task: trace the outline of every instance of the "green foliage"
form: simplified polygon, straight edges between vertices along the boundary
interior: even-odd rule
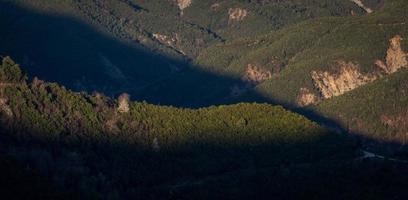
[[[146,198],[166,198],[172,190],[173,182],[180,184],[184,178],[193,179],[216,174],[222,179],[225,171],[244,170],[252,170],[256,168],[280,169],[282,163],[309,163],[355,158],[355,143],[347,138],[337,135],[299,115],[287,111],[281,107],[266,104],[244,103],[226,106],[216,106],[198,109],[185,109],[147,104],[138,102],[131,102],[129,112],[121,113],[116,110],[118,102],[99,94],[91,95],[83,93],[75,93],[54,83],[48,83],[35,79],[29,84],[25,83],[5,88],[2,98],[8,98],[7,104],[13,112],[13,116],[5,116],[11,123],[2,125],[1,139],[0,144],[4,146],[4,153],[28,165],[49,177],[57,186],[65,191],[76,193],[85,198],[100,198],[110,196],[119,198],[134,197],[141,195],[152,195]]]
[[[208,71],[215,73],[238,78],[242,77],[248,64],[255,65],[275,73],[276,67],[280,67],[280,71],[276,72],[273,78],[258,85],[255,89],[260,95],[275,102],[294,107],[301,88],[307,88],[319,97],[320,93],[313,84],[310,71],[327,71],[332,72],[336,70],[334,63],[340,60],[349,61],[359,64],[361,73],[377,73],[378,67],[374,64],[375,60],[385,60],[386,52],[389,47],[389,39],[397,35],[408,39],[408,31],[406,10],[408,4],[403,0],[386,1],[382,8],[371,14],[362,16],[330,17],[320,18],[295,24],[262,36],[247,38],[233,41],[224,45],[212,46],[204,50],[197,59],[197,63]],[[397,121],[405,120],[406,100],[404,93],[395,88],[400,88],[407,76],[405,68],[397,75],[383,79],[345,95],[324,101],[319,105],[311,109],[317,110],[318,114],[337,122],[346,129],[361,134],[373,140],[390,141],[406,145],[406,128],[402,122],[392,127],[384,121],[384,117],[390,117]],[[408,40],[403,40],[401,46],[407,52]],[[375,2],[371,1],[371,6]]]
[[[343,95],[323,102],[315,107],[317,111],[328,118],[336,120],[340,122],[351,131],[361,134],[371,139],[385,142],[405,144],[408,140],[406,133],[408,126],[406,122],[408,116],[406,111],[408,106],[408,84],[407,80],[408,74],[408,70],[402,70],[394,74],[383,78],[377,81]]]
[[[7,84],[10,83],[19,83],[23,81],[25,81],[26,77],[22,72],[18,64],[14,63],[14,61],[9,57],[4,57],[2,60],[2,65],[0,65],[0,82]]]
[[[248,64],[255,65],[273,72],[279,71],[272,79],[257,86],[256,91],[265,97],[286,104],[295,104],[300,88],[304,87],[314,91],[310,72],[314,70],[323,70],[330,71],[332,64],[338,60],[354,61],[360,64],[362,72],[375,72],[376,66],[372,63],[376,59],[383,59],[386,55],[386,51],[388,47],[388,40],[398,34],[404,38],[408,38],[407,26],[404,22],[408,20],[406,13],[407,4],[400,0],[385,2],[384,8],[369,15],[360,16],[326,17],[301,22],[261,36],[253,36],[243,39],[238,39],[223,45],[212,46],[204,50],[197,59],[197,64],[206,70],[215,73],[238,78],[242,77]],[[405,40],[403,46],[407,45]]]
[[[133,98],[159,104],[189,107],[196,107],[240,101],[230,96],[232,87],[243,84],[241,78],[247,64],[251,63],[276,72],[285,71],[295,65],[308,66],[324,67],[327,58],[311,64],[313,55],[301,56],[323,36],[327,35],[345,21],[351,21],[364,14],[361,9],[350,1],[338,0],[325,0],[251,1],[234,0],[230,1],[195,1],[181,13],[174,1],[148,0],[106,0],[102,2],[91,0],[76,1],[72,0],[56,1],[41,0],[35,1],[2,1],[0,22],[3,26],[16,25],[0,31],[1,52],[13,54],[31,72],[47,80],[55,81],[77,91],[100,91],[110,96],[127,91]],[[251,99],[261,99],[263,95],[268,98],[280,99],[284,101],[292,101],[298,90],[299,85],[310,82],[303,76],[308,69],[301,71],[290,79],[285,76],[280,80],[260,86]],[[229,21],[229,12],[230,8],[241,8],[248,11],[247,17],[241,21]],[[289,63],[296,54],[305,59],[305,63]],[[37,53],[26,52],[27,44],[38,46]],[[154,37],[155,33],[167,37],[166,42]],[[333,43],[334,51],[338,49],[338,43]],[[54,59],[60,61],[56,69]],[[356,16],[350,18],[352,11]],[[282,86],[282,91],[277,90]]]
[[[245,103],[196,109],[186,109],[154,105],[142,102],[131,102],[129,112],[118,112],[118,101],[99,94],[76,93],[59,85],[34,79],[32,83],[25,83],[26,77],[12,60],[6,56],[0,66],[0,79],[5,87],[1,88],[2,110],[10,108],[13,115],[1,115],[2,121],[0,140],[1,153],[12,157],[50,179],[56,186],[77,194],[84,199],[184,199],[210,199],[270,197],[303,198],[380,199],[404,193],[407,180],[402,171],[407,168],[386,162],[367,162],[356,157],[358,147],[352,139],[336,134],[301,116],[287,111],[281,107],[265,104]],[[171,97],[179,104],[193,105],[225,98],[232,84],[239,83],[247,65],[252,64],[274,72],[273,78],[254,88],[261,96],[286,104],[293,104],[301,86],[315,92],[309,75],[311,70],[332,70],[332,63],[340,59],[359,63],[363,72],[373,72],[373,59],[382,59],[388,46],[388,39],[398,34],[408,39],[406,5],[403,0],[387,1],[383,8],[377,7],[373,14],[363,16],[361,9],[349,1],[326,0],[252,1],[242,0],[224,1],[215,9],[214,4],[220,1],[196,1],[181,14],[173,1],[112,0],[102,1],[85,0],[81,1],[65,0],[61,1],[14,1],[38,13],[26,15],[21,22],[32,18],[49,22],[42,14],[72,16],[110,34],[107,40],[81,24],[61,37],[53,31],[47,33],[57,41],[63,41],[67,50],[60,62],[68,66],[67,55],[72,56],[74,63],[89,67],[90,74],[103,65],[112,68],[118,63],[137,79],[123,87],[147,96],[159,94],[161,100]],[[325,101],[312,108],[321,115],[340,122],[350,130],[367,134],[374,140],[406,142],[406,113],[408,89],[405,70],[342,96]],[[115,57],[112,62],[101,54],[109,54],[134,56],[122,46],[132,46],[135,42],[175,59],[193,58],[197,73],[159,65],[143,66],[145,54],[138,54],[137,61],[142,68],[135,68],[127,57]],[[246,8],[250,13],[243,22],[229,22],[228,13],[229,8]],[[167,46],[153,37],[156,32],[176,39],[174,46]],[[14,21],[19,14],[5,7],[0,9],[0,18]],[[28,31],[17,31],[2,28],[1,35],[35,35]],[[4,37],[5,46],[14,46],[15,40]],[[226,80],[208,79],[208,74],[230,78]],[[38,30],[38,24],[28,22],[32,29],[23,26],[25,30]],[[366,1],[372,8],[382,4],[378,1]],[[122,39],[119,46],[112,42],[111,36]],[[189,96],[198,97],[200,102],[189,102]],[[197,87],[190,85],[192,80],[201,83]],[[403,49],[408,50],[408,41],[404,40]],[[184,96],[173,93],[183,89]],[[18,167],[11,174],[21,174]],[[100,48],[99,43],[110,43]],[[349,16],[352,10],[357,16]],[[9,22],[0,22],[5,27]],[[26,179],[33,180],[29,173]],[[104,48],[109,50],[94,52]]]

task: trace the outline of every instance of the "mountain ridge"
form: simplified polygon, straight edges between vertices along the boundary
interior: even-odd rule
[[[0,49],[1,60],[0,71],[0,176],[8,179],[0,181],[0,193],[9,199],[21,199],[25,196],[46,199],[64,198],[75,199],[294,199],[406,199],[408,143],[408,69],[408,4],[403,0],[249,0],[207,0],[57,0],[0,0]]]

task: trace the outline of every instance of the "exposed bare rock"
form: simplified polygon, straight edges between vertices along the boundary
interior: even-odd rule
[[[389,48],[387,52],[385,63],[381,60],[377,60],[373,63],[376,65],[380,68],[383,73],[387,74],[391,74],[397,72],[399,69],[408,67],[408,54],[402,50],[401,45],[401,40],[403,40],[401,36],[397,35],[390,39],[390,44]]]
[[[183,13],[184,9],[188,8],[192,3],[192,0],[177,0],[177,5],[179,8],[181,12],[180,14],[183,15]]]
[[[316,104],[318,100],[318,97],[314,94],[307,88],[301,88],[299,92],[299,94],[297,100],[297,104],[302,107],[310,105]]]
[[[175,37],[173,37],[165,35],[159,33],[155,33],[154,35],[153,33],[153,38],[160,42],[160,43],[169,47],[181,54],[184,55],[186,55],[186,53],[182,50],[179,48],[177,44],[179,43],[180,39],[178,34],[176,33],[175,32]]]
[[[183,10],[187,8],[192,4],[192,0],[177,0],[177,5],[178,5],[180,10]]]
[[[0,112],[5,114],[6,116],[10,118],[11,117],[13,117],[13,113],[11,109],[7,103],[8,100],[4,98],[0,98]]]
[[[130,109],[129,104],[129,95],[125,93],[121,95],[120,95],[118,99],[119,103],[118,108],[118,112],[121,113],[125,113],[129,112]]]
[[[369,14],[373,12],[373,11],[372,9],[365,6],[364,4],[364,0],[350,0],[353,2],[358,5],[358,6],[364,10],[368,13],[369,13]]]
[[[390,73],[387,65],[381,60],[378,59],[374,61],[374,63],[380,70],[382,72],[386,74],[389,74]]]
[[[408,68],[408,54],[402,50],[401,45],[402,36],[397,35],[390,39],[390,45],[386,57],[386,61],[384,62],[381,60],[375,60],[374,64],[379,68],[382,73],[380,74],[368,74],[364,75],[360,73],[358,64],[350,62],[340,61],[336,64],[339,69],[339,73],[334,73],[318,71],[312,71],[311,75],[315,85],[315,87],[319,89],[323,97],[327,99],[332,97],[341,95],[356,88],[366,84],[375,80],[385,75],[391,74],[396,72],[402,68]]]
[[[266,80],[268,80],[272,78],[272,73],[269,71],[265,69],[263,69],[259,67],[248,64],[245,74],[242,79],[244,81],[255,85],[261,83]]]
[[[154,33],[156,34],[153,34],[154,39],[158,40],[161,43],[165,45],[173,47],[177,41],[176,39],[165,35],[163,35],[159,33]]]
[[[390,40],[390,46],[387,52],[386,61],[389,73],[393,73],[404,67],[408,67],[407,54],[407,53],[403,51],[401,47],[401,42],[402,38],[399,34],[391,39]]]
[[[341,95],[356,88],[366,84],[377,79],[379,77],[370,74],[366,75],[361,74],[359,70],[359,65],[351,62],[339,61],[335,64],[339,69],[339,73],[332,73],[325,71],[312,71],[311,74],[315,87],[319,89],[323,98],[330,98]]]
[[[232,21],[241,21],[247,16],[248,12],[247,10],[240,8],[230,8],[228,14],[229,12],[229,19],[230,23]]]

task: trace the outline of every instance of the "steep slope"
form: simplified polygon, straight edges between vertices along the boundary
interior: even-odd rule
[[[337,193],[335,199],[360,198],[383,199],[391,196],[395,199],[406,199],[405,191],[408,178],[403,172],[407,170],[407,164],[368,157],[359,153],[357,144],[352,140],[327,130],[299,115],[288,112],[282,108],[265,104],[242,104],[204,108],[195,110],[151,105],[146,103],[129,102],[128,95],[122,95],[117,101],[98,94],[74,93],[54,83],[48,83],[35,78],[29,83],[17,64],[6,56],[0,66],[1,127],[0,136],[0,156],[5,157],[0,164],[0,174],[4,173],[10,182],[4,182],[2,197],[7,198],[76,199],[135,199],[215,199],[277,198],[282,199],[304,198],[325,199]],[[35,188],[25,186],[31,183],[35,184]]]
[[[146,103],[129,102],[127,95],[122,95],[117,101],[98,94],[74,93],[57,84],[44,82],[34,77],[31,83],[26,83],[27,77],[10,58],[5,57],[0,66],[0,95],[2,102],[1,108],[0,155],[8,158],[0,163],[0,174],[4,173],[18,185],[6,184],[7,192],[2,193],[4,198],[20,198],[21,194],[31,198],[102,199],[192,199],[227,199],[268,198],[290,199],[304,197],[312,197],[316,199],[326,199],[334,193],[338,193],[335,199],[358,198],[383,199],[392,195],[394,199],[405,199],[404,191],[408,178],[401,172],[406,170],[406,165],[383,160],[367,159],[357,151],[358,147],[354,141],[329,131],[299,115],[288,112],[282,108],[265,104],[242,104],[204,108],[195,110],[151,105]],[[26,188],[25,183],[35,183],[40,181],[36,188]],[[53,183],[53,187],[43,188],[48,182]],[[20,165],[28,166],[21,170]]]
[[[351,2],[341,0],[307,1],[292,0],[288,1],[215,1],[135,0],[63,0],[59,1],[43,0],[30,1],[24,0],[0,0],[0,25],[7,28],[0,29],[0,54],[13,56],[29,72],[49,81],[55,81],[77,91],[100,91],[110,96],[118,95],[122,92],[128,92],[133,99],[168,105],[176,105],[188,107],[196,107],[226,102],[229,98],[231,86],[242,84],[240,79],[234,79],[204,72],[192,63],[203,49],[245,36],[253,37],[259,34],[263,34],[306,20],[324,16],[343,16],[364,13],[360,8]]]
[[[390,47],[389,40],[395,37],[407,38],[407,17],[405,13],[406,4],[402,1],[395,0],[387,2],[382,10],[362,17],[329,18],[322,18],[311,21],[306,21],[260,37],[243,39],[223,45],[213,46],[203,52],[199,57],[197,63],[207,70],[237,78],[243,78],[252,65],[272,73],[271,78],[258,85],[257,89],[264,95],[286,103],[296,104],[296,100],[301,88],[306,88],[312,92],[314,89],[312,72],[324,71],[330,74],[334,73],[352,62],[360,66],[361,74],[374,73],[381,69],[374,63],[377,59],[386,61],[387,51]],[[406,40],[401,40],[397,48],[406,48]]]
[[[99,93],[74,92],[58,84],[26,76],[15,62],[8,57],[3,58],[0,67],[0,155],[0,175],[7,178],[0,189],[3,198],[12,199],[27,195],[32,198],[107,199],[302,199],[406,199],[407,174],[407,107],[408,27],[407,4],[402,0],[367,0],[363,1],[309,0],[216,1],[180,0],[146,1],[140,0],[68,0],[54,1],[0,0],[0,27],[0,53],[16,55],[30,73],[64,84],[79,91],[103,91],[113,96],[127,90],[135,99],[146,99],[152,102],[191,107],[219,103],[253,100],[271,101],[329,121],[359,136],[358,140],[329,130],[302,116],[268,104],[244,103],[195,109],[178,108],[131,101],[129,95],[125,93],[114,99]],[[378,149],[389,154],[374,155]]]
[[[208,1],[193,1],[189,7],[183,10],[183,19],[198,24],[203,27],[207,27],[211,30],[227,40],[243,37],[253,36],[270,32],[272,30],[276,30],[281,28],[304,20],[318,18],[324,16],[344,16],[351,15],[351,12],[362,14],[359,9],[349,2],[345,1],[312,1],[314,0],[306,1],[293,0],[287,1],[227,1],[212,0]]]
[[[407,54],[408,50],[408,16],[406,12],[408,4],[402,0],[385,1],[381,8],[363,16],[338,18],[322,18],[311,21],[306,21],[260,37],[243,39],[223,45],[214,46],[205,50],[198,58],[198,64],[207,70],[246,81],[248,84],[244,86],[237,86],[244,98],[245,91],[250,92],[256,91],[261,95],[272,101],[292,107],[302,107],[321,103],[324,108],[324,115],[331,116],[336,113],[333,119],[344,125],[356,118],[364,118],[365,123],[360,123],[357,129],[377,139],[381,138],[373,135],[380,135],[384,138],[392,138],[385,130],[386,124],[366,120],[376,118],[380,115],[389,112],[398,113],[404,104],[400,104],[390,110],[383,104],[373,109],[370,104],[361,104],[357,102],[376,102],[372,99],[395,98],[389,101],[404,101],[404,97],[389,86],[385,92],[380,90],[387,88],[382,80],[397,72],[406,70],[408,66]],[[350,92],[371,84],[375,83],[378,88],[377,93],[368,92],[368,89],[361,89],[368,93],[360,92],[358,96],[363,99],[340,97]],[[261,74],[270,74],[267,78],[255,84],[247,80],[247,74],[256,66],[258,78],[265,77]],[[403,128],[396,130],[400,134],[394,138],[396,143],[405,144],[401,134],[406,134]],[[369,127],[377,127],[383,124],[381,130],[373,130]],[[380,94],[388,94],[388,97],[381,97]],[[355,105],[359,105],[358,109],[352,110]],[[373,110],[380,112],[374,115]],[[338,97],[343,100],[334,100]],[[401,77],[406,73],[401,72]]]
[[[297,0],[283,1],[228,1],[212,0],[208,1],[178,0],[155,1],[131,0],[106,0],[102,1],[88,0],[83,1],[65,0],[63,4],[45,0],[30,2],[22,0],[15,1],[33,8],[53,12],[68,13],[83,17],[83,19],[102,26],[119,38],[129,39],[144,44],[153,48],[158,48],[153,43],[157,42],[174,50],[179,53],[194,57],[200,49],[222,41],[244,36],[252,36],[269,32],[300,21],[326,16],[343,16],[362,13],[359,7],[350,2],[337,0],[333,1],[319,1],[311,0],[306,2]],[[157,39],[154,34],[164,35],[173,40],[172,44]]]
[[[145,103],[130,102],[126,94],[120,96],[118,101],[109,98],[98,93],[91,95],[84,93],[75,93],[54,83],[50,83],[34,78],[30,84],[26,83],[26,77],[20,70],[19,65],[15,64],[9,57],[5,57],[0,69],[1,87],[1,109],[4,122],[9,125],[11,129],[16,131],[31,130],[49,138],[66,132],[88,134],[106,133],[108,135],[122,133],[132,134],[139,131],[147,131],[151,137],[162,140],[166,140],[166,144],[170,145],[168,139],[174,140],[165,135],[174,135],[171,137],[196,137],[200,134],[189,133],[193,131],[206,131],[201,134],[218,134],[229,135],[229,133],[252,132],[261,136],[274,129],[281,130],[279,134],[283,137],[289,136],[301,140],[303,134],[307,137],[307,129],[313,130],[309,134],[325,133],[324,129],[300,116],[290,113],[279,107],[274,107],[263,104],[240,104],[232,106],[224,106],[205,108],[196,110],[188,109],[179,109],[172,107],[156,106]],[[292,126],[286,126],[287,121],[292,121]],[[265,138],[261,137],[257,139],[260,143]],[[278,119],[272,116],[281,116]],[[264,124],[264,120],[270,121]],[[291,134],[301,134],[295,136]]]
[[[160,104],[190,107],[251,100],[270,101],[292,107],[314,105],[347,93],[388,76],[406,67],[408,47],[406,4],[403,0],[375,1],[227,1],[113,1],[77,1],[67,0],[59,3],[48,1],[4,1],[1,8],[2,26],[11,28],[1,30],[1,52],[14,55],[21,61],[28,71],[48,80],[57,81],[78,91],[101,91],[111,96],[126,92],[130,93],[132,98]],[[330,115],[329,108],[324,115]],[[242,39],[236,39],[242,36],[248,36]]]
[[[206,108],[195,110],[150,105],[146,103],[129,102],[126,94],[116,101],[99,94],[92,95],[72,92],[56,84],[44,82],[34,77],[31,84],[26,82],[26,77],[12,60],[6,56],[0,66],[1,94],[1,116],[2,126],[1,153],[14,158],[47,176],[60,188],[64,188],[68,192],[78,193],[88,198],[110,196],[121,198],[139,197],[151,193],[146,198],[171,197],[170,191],[181,192],[184,182],[196,179],[206,179],[212,176],[223,177],[231,172],[243,175],[240,171],[253,170],[253,168],[279,168],[281,162],[296,163],[305,163],[336,162],[343,159],[354,159],[357,154],[354,143],[344,137],[334,134],[301,116],[289,112],[280,107],[276,107],[264,104],[242,104]]]
[[[402,70],[387,77],[381,78],[380,80],[370,83],[363,87],[354,90],[341,96],[328,100],[324,101],[320,104],[314,107],[319,113],[342,123],[343,127],[354,133],[371,138],[373,140],[367,140],[366,144],[369,148],[378,150],[378,144],[372,141],[380,141],[383,146],[382,150],[390,153],[394,153],[401,156],[406,156],[407,132],[407,109],[408,107],[407,102],[408,86],[407,82],[408,70]]]

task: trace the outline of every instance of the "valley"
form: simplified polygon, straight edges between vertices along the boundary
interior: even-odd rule
[[[408,3],[402,0],[205,0],[0,0],[0,144],[0,176],[0,192],[6,197],[44,199],[279,199],[406,199],[405,190],[408,180],[405,172],[408,168]]]

